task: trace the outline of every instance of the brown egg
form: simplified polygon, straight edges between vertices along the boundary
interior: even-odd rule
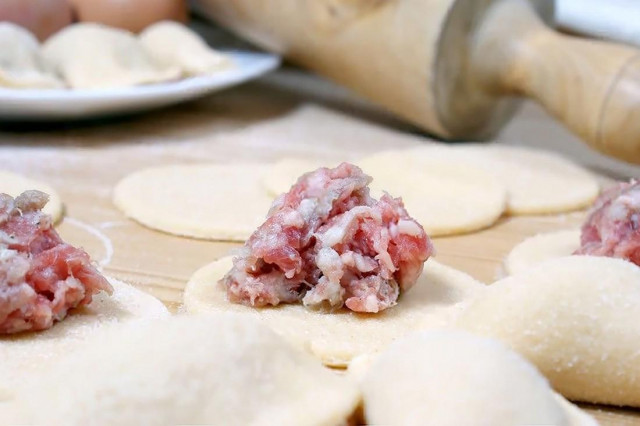
[[[78,20],[82,22],[95,22],[128,30],[134,32],[139,32],[153,23],[164,20],[172,20],[185,22],[187,18],[187,0],[69,0],[74,6]]]
[[[21,26],[29,30],[33,33],[42,41],[55,32],[72,23],[73,16],[71,7],[66,0],[0,0],[0,21],[9,21]]]

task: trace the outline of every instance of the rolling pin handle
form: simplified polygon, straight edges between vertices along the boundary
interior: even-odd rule
[[[495,3],[488,12],[485,21],[475,35],[472,61],[480,84],[493,93],[524,95],[535,99],[557,118],[595,149],[628,162],[640,163],[640,50],[629,47],[596,40],[583,39],[559,34],[544,25],[529,2],[525,0],[502,0]]]

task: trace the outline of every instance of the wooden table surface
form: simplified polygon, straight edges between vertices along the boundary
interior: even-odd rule
[[[418,130],[397,121],[380,110],[329,83],[300,71],[287,68],[250,84],[192,103],[126,119],[58,125],[0,124],[0,167],[45,180],[58,189],[66,205],[66,218],[59,228],[65,239],[83,246],[104,265],[106,274],[134,284],[158,297],[175,310],[179,309],[183,287],[191,274],[198,268],[228,252],[235,244],[180,238],[149,230],[127,219],[114,208],[110,199],[113,186],[124,175],[144,167],[177,163],[258,161],[267,162],[286,156],[311,156],[323,159],[351,159],[376,150],[420,145],[426,138]],[[491,229],[470,235],[435,239],[438,260],[463,270],[485,282],[492,282],[500,273],[501,260],[511,247],[526,236],[545,231],[577,226],[585,213],[580,212],[565,215],[504,219]],[[626,177],[638,172],[635,167],[625,166],[592,153],[537,107],[527,104],[498,138],[498,143],[539,146],[570,154],[576,161],[613,176]],[[640,424],[640,415],[630,410],[619,411],[607,408],[588,408],[604,424]]]

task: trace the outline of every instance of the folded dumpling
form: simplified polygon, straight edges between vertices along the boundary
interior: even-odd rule
[[[175,66],[180,68],[184,76],[190,76],[210,74],[218,72],[232,66],[232,62],[227,56],[212,49],[207,44],[198,34],[181,24],[169,21],[163,21],[149,27],[141,33],[140,40],[147,52],[158,62],[168,67]]]
[[[9,22],[0,22],[0,87],[17,88],[53,88],[62,87],[63,84],[46,64],[40,54],[40,46],[38,40],[28,30]]]
[[[358,371],[350,369],[351,376],[359,380],[363,396],[365,424],[386,425],[454,426],[463,425],[535,425],[596,426],[596,421],[553,391],[546,379],[524,358],[497,341],[454,330],[433,330],[414,333],[396,341],[378,357],[366,356],[355,361]]]
[[[0,400],[0,424],[90,425],[223,425],[282,426],[345,425],[359,403],[360,393],[355,383],[326,369],[311,356],[290,346],[257,319],[230,314],[208,316],[178,316],[149,321],[131,321],[109,329],[100,329],[76,345],[63,356],[52,358],[43,363],[47,368],[35,375],[23,371],[23,384]]]
[[[177,67],[165,66],[157,62],[148,54],[139,41],[132,33],[122,30],[91,23],[83,23],[70,26],[50,38],[43,46],[43,54],[46,60],[50,62],[71,88],[78,89],[98,89],[115,88],[156,83],[180,78],[180,71]]]

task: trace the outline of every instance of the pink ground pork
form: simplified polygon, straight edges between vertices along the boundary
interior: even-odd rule
[[[233,302],[256,307],[301,302],[307,307],[337,309],[343,306],[355,312],[376,313],[396,305],[400,293],[413,287],[422,271],[424,263],[433,252],[433,246],[422,226],[409,216],[401,201],[385,193],[379,201],[370,196],[368,185],[372,179],[354,165],[344,163],[334,169],[322,168],[302,176],[288,193],[281,195],[273,204],[265,222],[253,233],[234,260],[233,269],[220,281],[226,286],[228,299]]]
[[[38,191],[27,191],[14,199],[6,194],[0,194],[0,334],[8,334],[31,330],[43,330],[52,327],[54,323],[65,318],[70,309],[89,304],[94,294],[100,291],[113,292],[110,284],[92,265],[88,254],[83,250],[64,243],[53,227],[51,217],[41,212],[48,200],[48,195]]]

